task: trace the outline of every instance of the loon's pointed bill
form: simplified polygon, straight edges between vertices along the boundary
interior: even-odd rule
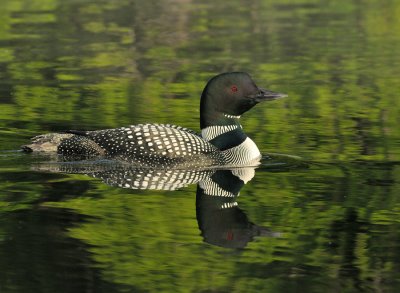
[[[259,88],[259,93],[255,95],[254,99],[255,98],[257,102],[268,101],[274,100],[276,99],[283,98],[288,96],[287,94],[276,92],[261,88]]]

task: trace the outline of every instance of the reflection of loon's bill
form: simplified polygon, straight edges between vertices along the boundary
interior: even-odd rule
[[[309,167],[309,163],[299,156],[283,154],[275,153],[264,153],[260,162],[260,169],[273,170],[279,170],[283,171],[288,169],[299,168],[307,168]]]

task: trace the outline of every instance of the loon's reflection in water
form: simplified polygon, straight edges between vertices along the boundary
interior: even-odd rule
[[[35,165],[34,169],[38,171],[70,173],[79,173],[100,179],[108,185],[122,188],[160,190],[176,190],[192,184],[197,184],[196,201],[196,215],[199,228],[204,241],[210,244],[230,248],[243,248],[257,236],[272,237],[279,237],[281,233],[273,232],[268,227],[262,227],[250,222],[245,212],[238,207],[237,199],[243,186],[255,176],[255,167],[224,169],[172,170],[139,168],[113,161],[102,160],[104,161],[83,161],[46,163]]]
[[[275,237],[281,234],[273,232],[268,228],[259,226],[250,222],[245,212],[238,207],[237,198],[243,186],[254,177],[254,168],[239,168],[241,169],[218,170],[198,183],[196,195],[196,213],[198,224],[205,242],[218,246],[234,248],[244,248],[250,240],[251,242],[255,236],[264,236]]]

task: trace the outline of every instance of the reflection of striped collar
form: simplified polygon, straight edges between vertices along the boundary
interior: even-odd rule
[[[225,209],[234,207],[238,206],[238,203],[236,202],[232,202],[230,203],[225,203],[221,205],[221,209]]]
[[[237,196],[233,193],[222,188],[215,182],[209,177],[199,182],[199,186],[204,190],[204,194],[211,196],[228,197],[233,197]]]

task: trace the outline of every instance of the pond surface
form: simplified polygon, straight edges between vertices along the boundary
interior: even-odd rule
[[[119,1],[1,0],[0,6],[0,158],[0,292],[396,292],[400,289],[400,1],[316,1],[312,0],[280,1],[259,1],[123,0]],[[102,129],[147,122],[171,123],[199,130],[199,97],[207,79],[224,71],[245,71],[250,73],[259,86],[286,93],[290,97],[260,105],[243,116],[243,127],[264,154],[263,164],[256,169],[207,171],[200,174],[203,182],[177,186],[177,190],[119,188],[115,171],[78,169],[56,163],[50,158],[21,153],[18,149],[34,135],[69,129]],[[224,183],[231,197],[212,197],[204,193],[205,182]],[[247,184],[237,180],[241,176],[251,179]]]

